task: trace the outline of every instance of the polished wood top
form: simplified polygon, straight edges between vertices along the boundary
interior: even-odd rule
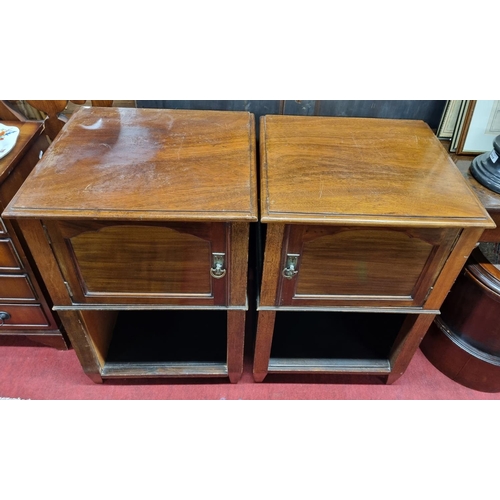
[[[254,115],[246,112],[235,112],[91,107],[78,110],[72,116],[4,212],[7,217],[147,220],[257,220],[255,131]]]
[[[267,222],[334,224],[391,225],[425,227],[467,226],[496,227],[487,212],[465,182],[461,174],[430,128],[423,121],[383,119],[268,115],[261,118],[261,221]]]
[[[2,120],[1,123],[6,126],[13,126],[19,128],[20,132],[14,147],[7,155],[0,159],[0,182],[2,182],[10,173],[31,145],[39,136],[43,130],[43,126],[40,122],[30,121],[26,122],[10,121],[6,121]]]

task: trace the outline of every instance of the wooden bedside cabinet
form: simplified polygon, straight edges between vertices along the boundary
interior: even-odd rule
[[[0,219],[0,336],[23,336],[33,341],[63,350],[68,348],[67,340],[61,329],[61,321],[51,310],[51,301],[43,282],[40,278],[22,234],[16,222]],[[0,159],[0,213],[9,202],[38,162],[40,154],[48,148],[47,138],[43,134],[43,125],[38,122],[1,121],[5,125],[19,128],[19,134],[15,146],[7,155]]]
[[[104,379],[173,376],[228,376],[232,382],[238,382],[243,369],[245,315],[248,308],[247,287],[249,224],[257,219],[255,128],[253,115],[245,112],[185,111],[118,108],[82,108],[73,115],[4,213],[17,219],[38,263],[85,372],[97,383]]]
[[[261,382],[268,373],[316,373],[377,375],[390,384],[402,375],[455,279],[485,228],[496,226],[464,181],[460,173],[428,126],[421,121],[351,118],[267,116],[261,119],[261,220],[263,256],[254,365],[254,379]]]

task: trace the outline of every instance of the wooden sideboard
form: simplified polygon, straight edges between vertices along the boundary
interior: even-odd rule
[[[23,336],[37,342],[63,350],[68,348],[68,342],[62,330],[58,316],[52,312],[50,298],[17,223],[0,217],[0,336]],[[38,122],[16,122],[2,121],[3,125],[18,127],[20,131],[15,146],[7,155],[0,159],[0,213],[10,201],[37,163],[40,156],[48,148],[48,141],[43,133],[43,125]]]
[[[379,376],[387,383],[393,383],[403,374],[449,290],[484,229],[496,226],[429,127],[421,121],[378,119],[280,116],[261,117],[260,129],[261,219],[262,260],[254,364],[254,379],[261,382],[270,373],[319,373]]]
[[[83,108],[75,112],[3,214],[17,220],[31,249],[84,370],[94,382],[117,378],[220,376],[237,382],[242,374],[245,320],[248,307],[247,286],[249,225],[257,220],[256,158],[254,116],[246,112],[159,110],[120,108]]]

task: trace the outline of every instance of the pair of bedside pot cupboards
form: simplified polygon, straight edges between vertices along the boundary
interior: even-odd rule
[[[4,210],[3,217],[17,223],[38,267],[53,304],[86,374],[95,382],[117,378],[170,377],[226,377],[237,383],[243,372],[245,328],[256,328],[253,364],[254,380],[261,383],[268,374],[289,373],[375,376],[390,384],[403,374],[483,230],[496,226],[429,127],[422,121],[270,115],[261,117],[257,141],[254,115],[244,112],[102,108],[83,108],[75,112]]]

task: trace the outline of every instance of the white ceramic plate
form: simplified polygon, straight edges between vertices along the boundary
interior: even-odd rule
[[[7,155],[11,151],[15,145],[20,132],[19,128],[12,126],[7,126],[0,123],[0,159]]]

